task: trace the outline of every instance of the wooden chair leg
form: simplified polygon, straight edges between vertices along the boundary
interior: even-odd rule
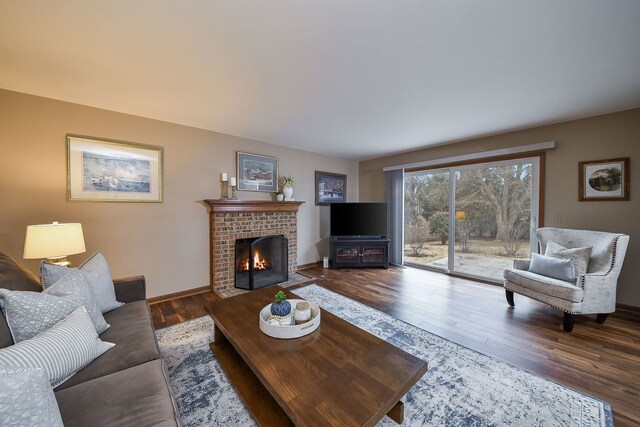
[[[508,303],[510,306],[515,307],[514,300],[514,292],[505,289],[506,298]]]
[[[573,328],[574,324],[575,317],[574,315],[570,313],[564,312],[563,329],[566,332],[571,332]]]
[[[602,314],[597,314],[596,322],[599,324],[603,324],[606,320],[609,314],[610,313],[600,313]]]

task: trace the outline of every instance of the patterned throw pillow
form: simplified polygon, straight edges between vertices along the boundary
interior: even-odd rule
[[[106,323],[104,318],[85,275],[78,271],[70,271],[52,286],[44,290],[43,293],[63,297],[70,294],[78,294],[82,296],[82,304],[86,309],[95,327],[98,334],[104,332],[110,325]]]
[[[101,333],[109,326],[102,315],[93,298],[83,275],[77,271],[71,271],[51,287],[42,292],[12,291],[0,288],[0,303],[15,344],[31,338],[48,329],[70,314],[74,309],[85,305],[92,315],[91,319],[95,327],[96,332]]]
[[[573,259],[576,275],[585,274],[587,272],[592,250],[592,247],[568,248],[551,241],[548,241],[544,255],[556,258],[569,259]]]
[[[102,253],[96,252],[82,264],[80,265],[79,269],[75,268],[71,269],[42,261],[40,270],[41,284],[45,289],[51,286],[59,280],[71,270],[80,271],[85,275],[89,283],[91,290],[100,309],[103,314],[124,305],[116,300],[114,285],[112,279],[108,265]]]
[[[41,368],[36,368],[5,366],[0,366],[0,425],[5,426],[61,427],[63,426],[59,408],[45,370]]]
[[[47,374],[51,387],[55,388],[116,344],[100,341],[85,307],[79,307],[68,316],[51,328],[35,337],[0,350],[0,365],[36,368],[43,368]]]

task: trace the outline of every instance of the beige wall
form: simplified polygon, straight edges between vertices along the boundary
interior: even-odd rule
[[[314,205],[314,170],[321,170],[347,174],[350,199],[356,199],[358,184],[358,162],[339,159],[204,130],[38,97],[0,90],[0,251],[8,254],[36,273],[39,265],[37,260],[22,260],[25,229],[28,224],[53,222],[82,222],[88,253],[69,257],[76,265],[94,251],[101,251],[109,262],[114,277],[143,274],[147,277],[148,297],[209,285],[208,242],[208,212],[201,200],[220,197],[219,173],[225,171],[234,177],[236,150],[279,157],[280,175],[294,175],[296,179],[294,198],[305,201],[298,214],[298,264],[310,263],[327,254],[326,209]],[[103,203],[66,201],[66,137],[67,133],[164,146],[164,203]],[[271,194],[256,192],[237,192],[240,199],[269,199]]]
[[[621,232],[631,235],[630,243],[618,288],[618,303],[640,306],[640,263],[635,262],[640,258],[640,202],[640,108],[627,111],[476,139],[360,162],[360,201],[382,201],[385,197],[385,188],[382,167],[404,164],[514,146],[556,140],[557,148],[548,152],[546,159],[546,179],[544,223],[548,226]],[[631,157],[631,201],[622,202],[578,202],[578,161],[606,159],[617,157]]]

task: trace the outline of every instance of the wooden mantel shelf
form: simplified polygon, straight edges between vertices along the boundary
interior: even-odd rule
[[[211,212],[297,212],[300,206],[305,201],[283,201],[261,200],[237,200],[215,199],[208,199],[203,201],[208,204],[210,207]]]

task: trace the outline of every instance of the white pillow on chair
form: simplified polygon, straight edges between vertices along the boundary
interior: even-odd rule
[[[575,283],[577,278],[573,259],[561,259],[532,253],[529,271],[534,273],[568,282]]]
[[[544,255],[549,256],[554,258],[569,259],[573,260],[576,272],[576,276],[587,272],[592,250],[592,246],[575,248],[567,248],[550,240],[547,244]]]

